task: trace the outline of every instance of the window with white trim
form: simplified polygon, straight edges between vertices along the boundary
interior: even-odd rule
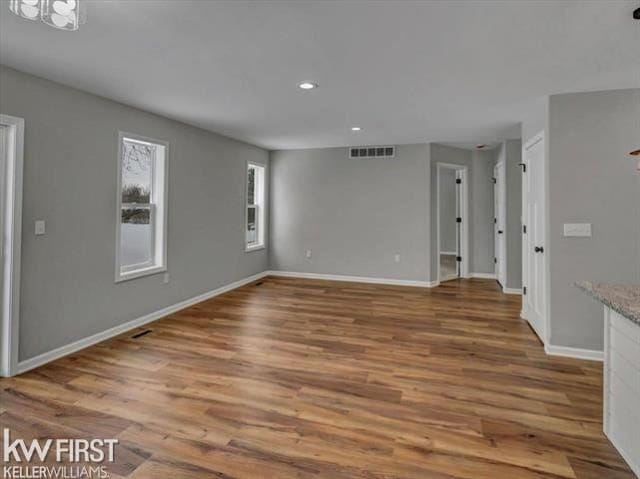
[[[252,163],[247,163],[247,179],[245,235],[246,251],[263,248],[265,243],[264,239],[265,197],[265,166]]]
[[[118,202],[116,262],[116,282],[166,271],[167,244],[166,237],[167,209],[166,205],[167,185],[167,157],[168,143],[149,139],[135,135],[121,133],[119,139]]]

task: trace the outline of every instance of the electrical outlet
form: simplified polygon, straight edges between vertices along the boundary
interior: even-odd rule
[[[35,235],[44,235],[46,231],[46,224],[44,220],[36,220],[35,223]]]
[[[305,257],[308,259],[310,259],[312,256],[312,251],[309,249],[307,249],[305,253]]]
[[[400,263],[400,254],[395,254],[394,257],[394,262],[396,263]]]
[[[163,275],[163,284],[168,284],[170,281],[170,274],[167,272],[166,271]]]

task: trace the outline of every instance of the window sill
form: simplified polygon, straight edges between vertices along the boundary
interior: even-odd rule
[[[245,252],[251,252],[265,249],[266,248],[265,244],[259,244],[261,245],[246,246],[245,248]]]
[[[118,283],[134,279],[157,274],[159,273],[166,272],[167,270],[166,266],[154,266],[146,268],[131,271],[125,273],[117,272],[115,282]]]

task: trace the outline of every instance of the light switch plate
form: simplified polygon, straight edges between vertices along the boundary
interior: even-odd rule
[[[592,237],[592,229],[590,223],[585,223],[573,224],[566,223],[564,226],[564,237]]]
[[[44,220],[36,220],[35,223],[35,235],[44,235],[46,231],[46,224]]]

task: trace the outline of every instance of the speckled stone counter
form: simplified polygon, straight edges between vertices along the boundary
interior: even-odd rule
[[[617,284],[583,281],[575,284],[580,288],[613,310],[640,326],[640,285],[636,284]]]

